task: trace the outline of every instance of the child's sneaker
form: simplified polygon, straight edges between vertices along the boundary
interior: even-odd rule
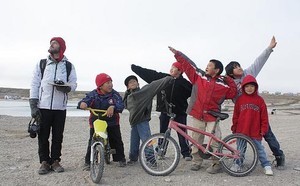
[[[131,160],[130,159],[127,163],[128,166],[134,166],[132,165],[136,164],[137,161]]]
[[[83,171],[90,171],[90,163],[84,163],[83,167]]]
[[[184,157],[185,161],[192,161],[192,156],[186,156]]]
[[[273,172],[271,166],[265,166],[264,169],[265,170],[265,174],[269,176],[273,176]]]
[[[119,167],[125,167],[126,165],[126,160],[121,160],[123,161],[119,161]]]
[[[274,157],[276,158],[275,162],[276,160],[276,164],[275,167],[280,170],[283,170],[285,165],[285,155],[283,154],[282,156],[278,156]]]
[[[200,170],[201,166],[201,165],[196,164],[192,164],[190,169],[193,171],[197,171]]]
[[[241,171],[241,168],[238,164],[234,163],[230,169],[232,171],[237,172]]]
[[[211,166],[206,169],[207,172],[211,174],[214,174],[222,172],[222,167],[219,165],[221,164],[213,163]]]

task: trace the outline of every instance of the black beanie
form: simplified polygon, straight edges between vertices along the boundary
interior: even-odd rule
[[[124,82],[125,86],[127,87],[130,80],[133,79],[135,79],[138,83],[138,80],[136,76],[132,75],[131,75],[127,77]]]

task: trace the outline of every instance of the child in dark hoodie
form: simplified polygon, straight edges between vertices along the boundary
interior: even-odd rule
[[[269,125],[268,118],[267,107],[262,97],[258,95],[258,85],[255,78],[251,75],[247,75],[242,82],[242,94],[237,100],[235,104],[233,116],[232,120],[233,122],[231,129],[233,133],[241,133],[251,138],[255,144],[258,150],[259,159],[264,170],[266,175],[273,175],[273,172],[271,168],[271,165],[267,158],[266,153],[263,146],[261,142],[264,135],[267,133]],[[231,168],[235,170],[239,169],[239,165],[236,164]]]

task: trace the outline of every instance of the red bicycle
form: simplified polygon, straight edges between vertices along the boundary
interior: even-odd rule
[[[143,142],[140,148],[139,160],[144,170],[149,174],[155,176],[166,176],[175,170],[179,163],[180,157],[180,152],[178,144],[171,135],[171,131],[174,130],[186,138],[190,143],[198,148],[200,156],[204,159],[207,159],[213,156],[219,160],[222,167],[225,172],[232,176],[241,177],[250,174],[255,168],[258,162],[258,153],[255,145],[250,138],[242,134],[231,134],[227,136],[222,140],[213,135],[214,131],[211,133],[173,121],[176,115],[172,111],[172,105],[166,102],[165,95],[163,98],[166,104],[166,108],[168,108],[168,114],[171,118],[169,123],[168,130],[164,133],[153,134],[150,138]],[[208,137],[208,141],[207,144],[200,144],[189,135],[181,129],[182,128],[188,131],[193,131],[204,135]],[[226,113],[220,113],[212,111],[207,112],[217,118],[215,123],[214,128],[218,125],[220,120],[226,119],[230,116]],[[211,145],[213,141],[218,142],[219,146],[217,151],[213,152]]]

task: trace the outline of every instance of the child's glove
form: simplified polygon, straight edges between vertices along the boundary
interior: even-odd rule
[[[67,86],[56,86],[56,88],[57,90],[62,92],[65,93],[69,93],[71,91],[71,87]]]

